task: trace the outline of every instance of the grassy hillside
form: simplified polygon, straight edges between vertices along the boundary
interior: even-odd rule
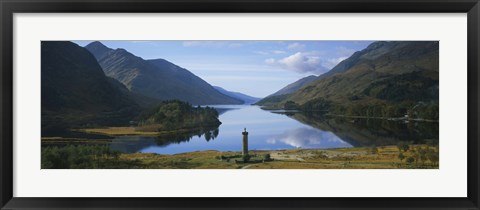
[[[274,93],[262,99],[255,103],[256,105],[267,106],[274,106],[276,102],[280,102],[287,97],[286,95],[293,93],[304,86],[305,86],[318,79],[318,77],[313,75],[310,76],[306,77],[305,77],[298,80],[288,85]]]
[[[437,42],[374,42],[367,48],[354,54],[349,58],[340,63],[329,72],[313,82],[271,104],[272,107],[284,107],[287,102],[294,103],[303,110],[326,111],[338,114],[399,117],[409,113],[414,114],[421,109],[428,109],[431,113],[438,109],[439,46]],[[429,117],[435,117],[433,113]]]
[[[284,95],[292,93],[296,91],[304,86],[309,84],[314,81],[318,79],[318,77],[313,75],[311,75],[298,80],[295,82],[290,84],[276,92],[271,95],[272,96],[280,95]]]

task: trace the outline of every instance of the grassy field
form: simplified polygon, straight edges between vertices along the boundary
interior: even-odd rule
[[[167,169],[409,169],[413,168],[432,169],[438,169],[438,163],[433,163],[426,159],[421,159],[417,156],[415,160],[407,164],[406,158],[401,161],[398,157],[400,153],[396,146],[387,146],[374,149],[370,148],[353,148],[331,149],[307,149],[264,151],[249,151],[253,162],[245,163],[241,160],[241,154],[237,152],[203,151],[193,152],[171,155],[148,154],[144,153],[126,154],[121,154],[115,159],[108,159],[104,160],[103,168],[110,168]],[[402,153],[405,157],[415,157],[418,150],[428,148],[434,150],[438,153],[438,147],[432,147],[424,145],[411,146],[410,150]],[[262,162],[261,161],[267,153],[274,160]]]
[[[160,134],[160,132],[140,131],[135,128],[137,127],[106,127],[102,128],[96,128],[78,129],[74,130],[76,131],[94,134],[99,134],[115,136],[122,135],[140,135],[155,136]]]

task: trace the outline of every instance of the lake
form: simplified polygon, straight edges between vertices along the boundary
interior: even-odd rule
[[[249,150],[275,150],[300,148],[304,149],[317,148],[336,148],[393,145],[400,141],[406,141],[415,143],[438,142],[438,123],[424,122],[411,122],[371,119],[354,119],[326,117],[321,114],[315,113],[306,114],[300,112],[274,111],[262,110],[259,106],[243,105],[221,105],[215,106],[220,114],[219,119],[222,123],[219,127],[199,133],[185,134],[159,137],[141,136],[122,136],[116,137],[112,140],[111,149],[127,153],[141,152],[146,153],[172,154],[204,150],[233,151],[240,151],[242,146],[242,133],[245,127],[248,132]]]

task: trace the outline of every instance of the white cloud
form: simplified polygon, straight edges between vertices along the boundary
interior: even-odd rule
[[[326,68],[331,69],[337,65],[339,63],[344,60],[348,58],[349,57],[340,57],[336,58],[332,58],[325,60],[327,61],[323,63],[325,64],[323,64]]]
[[[350,49],[345,47],[340,46],[342,47],[337,47],[336,50],[336,54],[341,57],[348,57],[352,55],[355,51],[354,49]]]
[[[266,64],[278,66],[284,69],[292,71],[299,73],[309,73],[320,74],[324,73],[329,70],[323,65],[323,61],[317,56],[314,55],[314,54],[298,52],[282,59],[277,60],[270,58],[265,60]]]
[[[254,51],[255,54],[263,55],[278,54],[283,54],[287,52],[280,50],[272,50],[270,51]]]
[[[287,46],[287,49],[292,50],[302,50],[306,47],[304,46],[306,45],[302,44],[295,42],[296,43],[292,43]]]
[[[276,62],[277,61],[273,58],[269,58],[265,60],[265,63],[270,65],[274,65]]]
[[[268,139],[267,138],[267,143],[271,144],[282,143],[289,145],[296,148],[336,148],[351,147],[351,145],[338,137],[334,134],[330,132],[322,131],[316,129],[310,128],[306,128],[303,127],[299,128],[288,130],[281,134]]]
[[[253,53],[257,54],[262,55],[268,55],[269,53],[265,51],[256,51]]]

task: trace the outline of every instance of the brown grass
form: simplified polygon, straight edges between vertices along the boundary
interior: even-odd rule
[[[111,135],[115,136],[120,135],[142,135],[155,136],[160,134],[160,132],[144,131],[140,131],[135,128],[137,127],[107,127],[103,128],[96,128],[78,129],[74,131],[78,131],[87,133],[98,134]]]
[[[220,160],[219,156],[231,157],[241,155],[237,152],[201,151],[170,155],[146,154],[139,153],[133,154],[122,154],[120,158],[127,161],[135,161],[141,164],[141,168],[187,169],[237,169],[241,168],[254,169],[412,169],[417,168],[438,169],[438,165],[434,165],[428,162],[407,164],[404,159],[402,162],[398,158],[399,150],[394,146],[388,146],[384,147],[378,147],[378,154],[372,154],[369,148],[352,148],[330,149],[301,149],[289,150],[267,151],[251,151],[251,154],[255,154],[258,159],[269,153],[274,160],[269,162],[251,163],[236,163],[232,160],[228,162],[224,160]],[[404,156],[412,156],[411,152],[405,152]],[[413,148],[424,147],[428,147],[425,145],[417,145]]]

